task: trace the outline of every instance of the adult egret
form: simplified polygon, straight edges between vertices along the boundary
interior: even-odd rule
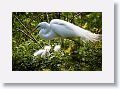
[[[53,39],[57,37],[66,38],[81,37],[81,39],[88,41],[92,41],[92,42],[100,40],[98,39],[102,37],[101,36],[100,34],[96,34],[82,28],[80,28],[80,27],[66,21],[58,19],[52,19],[50,23],[44,22],[39,23],[37,27],[35,28],[38,30],[40,30],[39,34],[41,38],[49,40]]]

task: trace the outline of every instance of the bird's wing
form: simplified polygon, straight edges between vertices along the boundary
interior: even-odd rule
[[[68,22],[62,20],[56,19],[52,20],[50,23],[50,27],[54,32],[60,36],[65,37],[74,37],[78,36],[78,33],[77,26],[74,25]]]
[[[102,37],[98,34],[95,34],[89,31],[79,27],[71,23],[67,22],[63,20],[58,19],[54,19],[50,22],[50,26],[51,30],[52,30],[57,34],[62,37],[80,37],[84,40],[91,41],[96,41],[100,39],[98,38]]]

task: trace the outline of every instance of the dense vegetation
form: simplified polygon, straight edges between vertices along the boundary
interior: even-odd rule
[[[46,40],[41,39],[38,34],[38,31],[34,32],[31,31],[37,26],[39,22],[44,22],[42,21],[50,22],[51,20],[56,18],[65,20],[70,22],[94,33],[101,34],[102,34],[102,13],[100,12],[74,12],[52,12],[48,13],[32,12],[13,12],[12,15],[12,70],[15,71],[50,71],[48,70],[55,71],[101,71],[102,69],[102,41],[94,42],[96,43],[90,42],[84,42],[79,39],[80,38],[75,38],[73,42],[73,40],[65,39],[64,42],[64,47],[58,52],[53,51],[53,47],[58,44],[60,44],[59,41],[59,39],[57,38],[51,41],[51,44],[52,48],[50,51],[50,55],[45,57],[37,56],[33,56],[34,52],[37,50],[44,48],[45,45],[48,45],[48,41]]]

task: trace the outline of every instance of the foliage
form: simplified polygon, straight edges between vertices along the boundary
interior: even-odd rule
[[[91,31],[98,34],[102,34],[102,13],[100,12],[51,12],[47,13],[37,12],[13,12],[12,15],[12,62],[12,70],[15,71],[50,71],[48,70],[55,71],[101,71],[102,69],[102,41],[94,42],[84,42],[79,39],[81,38],[74,38],[74,40],[66,39],[64,39],[64,47],[58,52],[53,51],[54,46],[58,44],[60,44],[59,41],[59,39],[57,38],[51,41],[51,44],[52,48],[50,51],[50,55],[45,57],[38,56],[34,57],[33,55],[35,51],[40,49],[44,48],[45,45],[48,45],[48,41],[40,38],[37,31],[33,33],[32,30],[36,27],[38,23],[44,21],[49,22],[53,19],[56,18],[65,20],[75,24],[83,28]],[[37,43],[31,38],[28,36],[33,36],[37,41]],[[21,30],[28,34],[26,35],[24,34],[19,31]]]

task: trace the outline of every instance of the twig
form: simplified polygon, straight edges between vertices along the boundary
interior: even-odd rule
[[[27,36],[31,39],[34,40],[26,33],[24,33],[26,32],[20,29],[16,28],[17,30],[21,32]]]
[[[35,40],[30,36],[23,30],[16,28],[18,32],[19,31],[22,32],[24,34],[32,40],[39,44],[39,43],[35,41],[37,40]],[[42,48],[41,45],[40,47]]]
[[[67,21],[69,21],[68,15],[68,11],[67,14]]]
[[[59,18],[58,16],[59,20],[61,16],[61,12],[58,12]]]
[[[37,40],[35,40],[23,30],[16,28],[16,29],[24,34],[37,43],[39,43],[35,41]]]
[[[28,33],[34,40],[37,44],[38,42],[37,41],[28,30],[26,27],[27,26],[24,26],[20,20],[19,20],[17,16],[15,16],[15,17],[22,26],[26,29],[27,33],[26,34]]]
[[[46,11],[46,16],[48,23],[50,22],[49,19],[48,13]]]
[[[72,14],[72,18],[73,17],[70,22],[74,24],[74,16],[76,15]]]

